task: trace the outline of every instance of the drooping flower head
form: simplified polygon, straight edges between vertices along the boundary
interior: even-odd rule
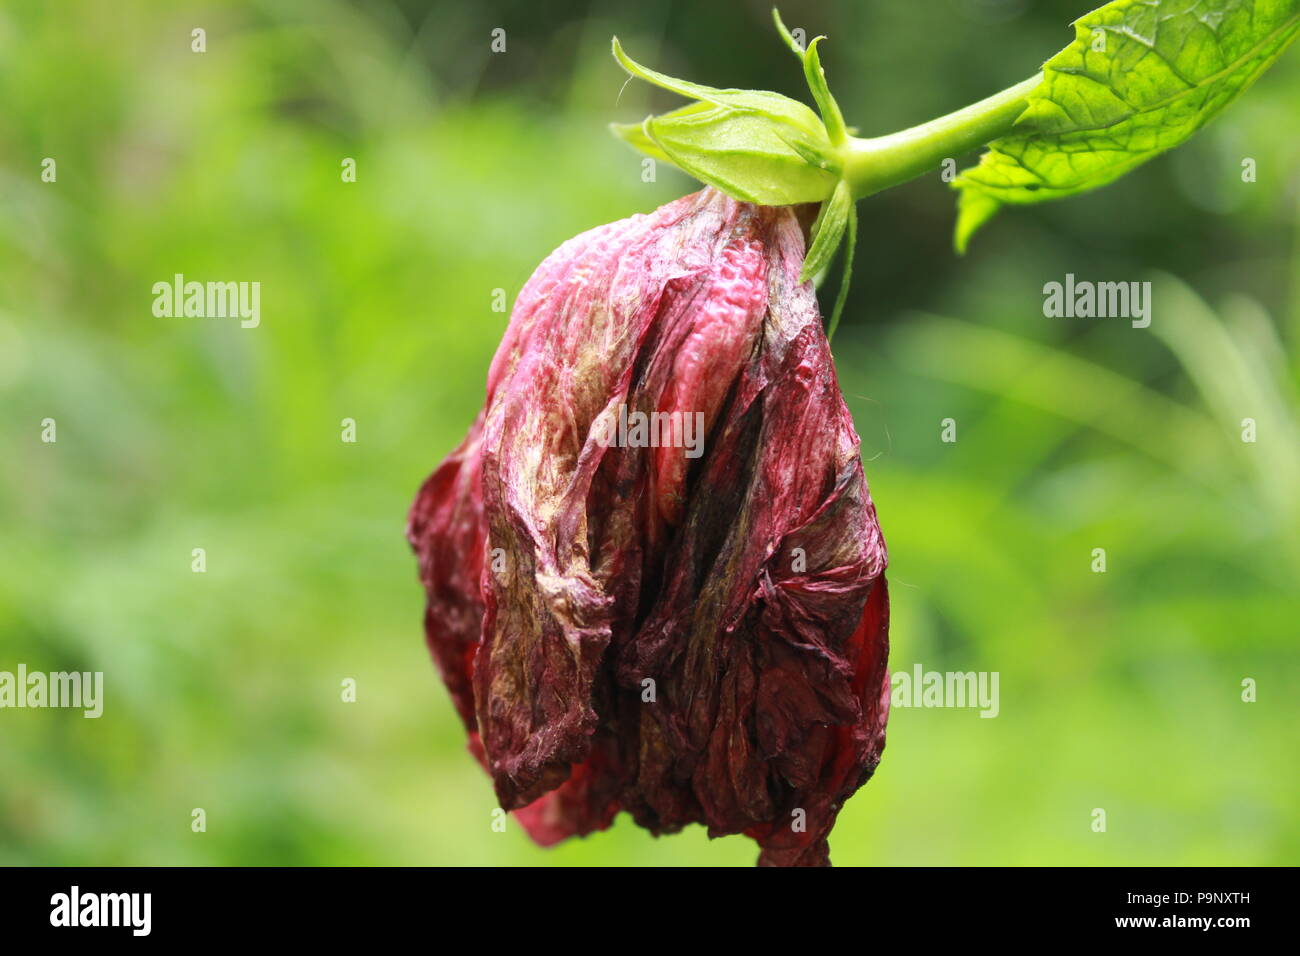
[[[703,822],[712,836],[745,832],[760,844],[763,865],[828,864],[827,836],[843,803],[871,775],[880,758],[888,709],[886,555],[811,285],[845,242],[844,280],[829,322],[832,334],[844,304],[856,230],[855,202],[988,144],[979,164],[950,183],[960,193],[957,250],[1002,206],[1062,198],[1097,188],[1182,142],[1238,96],[1300,33],[1296,1],[1243,3],[1220,0],[1207,55],[1173,61],[1149,56],[1158,23],[1173,37],[1205,34],[1206,4],[1187,1],[1166,15],[1149,2],[1115,0],[1075,22],[1075,40],[1032,77],[953,113],[885,136],[860,137],[846,125],[821,68],[818,37],[805,44],[772,11],[777,30],[800,62],[817,110],[774,92],[711,88],[661,74],[632,61],[614,39],[613,54],[629,74],[692,100],[677,110],[611,129],[637,150],[681,169],[711,187],[644,215],[593,230],[559,247],[526,284],[489,374],[486,404],[463,443],[423,485],[407,529],[427,592],[427,640],[499,799],[543,845],[605,828],[621,810],[658,835]],[[1208,91],[1169,119],[1169,90],[1190,86]],[[799,215],[820,203],[805,240]]]
[[[426,638],[499,799],[543,845],[608,827],[620,809],[657,835],[702,822],[713,836],[746,832],[761,845],[761,865],[828,864],[827,836],[844,801],[869,778],[881,757],[888,706],[886,552],[861,467],[858,440],[838,387],[812,285],[801,279],[806,241],[794,207],[742,203],[709,187],[652,212],[598,228],[565,243],[542,264],[524,287],[489,372],[485,406],[463,443],[424,484],[412,508],[408,533],[428,596]]]

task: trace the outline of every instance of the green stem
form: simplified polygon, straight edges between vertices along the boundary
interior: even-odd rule
[[[1041,83],[1044,76],[1040,73],[1023,82],[960,110],[918,126],[876,138],[850,137],[845,160],[845,174],[856,200],[917,177],[939,166],[945,159],[957,157],[1008,133],[1026,107],[1028,94]]]

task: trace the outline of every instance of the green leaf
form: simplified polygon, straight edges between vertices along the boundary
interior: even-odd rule
[[[1026,204],[1071,196],[1106,184],[1187,139],[1250,86],[1300,33],[1300,0],[1117,0],[1075,21],[1076,40],[1044,65],[1044,81],[1031,93],[1012,133],[994,141],[977,166],[962,173],[952,185],[962,192],[956,238],[958,248],[1004,204]]]
[[[776,7],[772,11],[774,23],[780,35],[804,67],[806,81],[818,107],[831,142],[839,146],[846,141],[848,134],[841,111],[829,90],[817,51],[817,44],[826,37],[818,36],[809,43],[807,49],[801,48],[782,20]]]
[[[958,200],[958,216],[954,236],[954,245],[958,254],[965,254],[970,239],[977,230],[991,219],[1001,207],[1001,203],[986,192],[974,188],[961,190]]]
[[[856,246],[857,224],[856,204],[850,201],[848,219],[847,235],[841,284],[833,310],[827,334],[829,342],[832,339],[837,328],[846,302],[850,287],[852,269]]]
[[[778,32],[788,47],[802,63],[805,58],[805,49],[800,46],[784,23],[779,13],[778,8],[774,7],[772,11],[774,24]]]
[[[626,72],[632,76],[688,98],[726,107],[738,112],[758,114],[786,124],[796,131],[815,138],[825,137],[824,126],[814,111],[803,103],[773,92],[732,89],[718,89],[673,78],[643,66],[630,58],[622,48],[618,38],[612,38],[613,55]]]
[[[817,49],[819,42],[826,37],[819,36],[811,41],[804,58],[805,75],[810,91],[818,105],[825,127],[832,143],[839,145],[844,143],[848,135],[840,108],[829,90]]]
[[[609,128],[613,134],[639,151],[660,161],[671,162],[669,156],[656,144],[646,131],[644,123],[632,124],[610,123]]]
[[[840,244],[853,206],[853,200],[846,183],[840,181],[831,198],[824,202],[810,231],[812,242],[807,252],[800,276],[801,283],[818,274],[828,266]]]
[[[830,199],[823,204],[811,229],[811,244],[806,254],[799,281],[804,282],[823,273],[829,266],[847,230],[847,238],[841,283],[828,327],[828,340],[832,337],[838,325],[849,291],[856,240],[857,219],[855,202],[849,184],[841,180]]]

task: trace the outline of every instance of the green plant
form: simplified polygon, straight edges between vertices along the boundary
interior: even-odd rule
[[[1300,33],[1300,0],[1115,0],[1075,21],[1075,41],[1045,63],[1042,72],[997,94],[946,116],[889,135],[867,138],[853,136],[827,86],[817,47],[821,36],[802,49],[774,9],[775,26],[801,62],[821,118],[803,104],[772,92],[715,89],[665,76],[636,63],[613,41],[614,56],[630,74],[695,100],[690,106],[633,125],[613,124],[612,131],[632,145],[742,200],[763,204],[821,202],[803,273],[805,280],[823,272],[847,232],[850,261],[856,232],[854,201],[916,177],[971,149],[989,145],[978,165],[961,173],[951,183],[960,193],[954,245],[963,252],[973,234],[1004,205],[1020,205],[1073,196],[1105,184],[1184,141],[1244,91]],[[851,263],[846,261],[843,284],[828,329],[833,335],[845,301]]]

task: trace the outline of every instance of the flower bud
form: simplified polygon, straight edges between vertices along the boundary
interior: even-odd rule
[[[613,133],[652,157],[669,161],[696,178],[742,200],[762,205],[783,205],[823,201],[833,195],[843,163],[823,121],[812,109],[797,101],[773,92],[715,89],[665,76],[632,61],[614,38],[614,56],[630,74],[698,101],[661,116],[647,118],[642,124],[610,124]]]

